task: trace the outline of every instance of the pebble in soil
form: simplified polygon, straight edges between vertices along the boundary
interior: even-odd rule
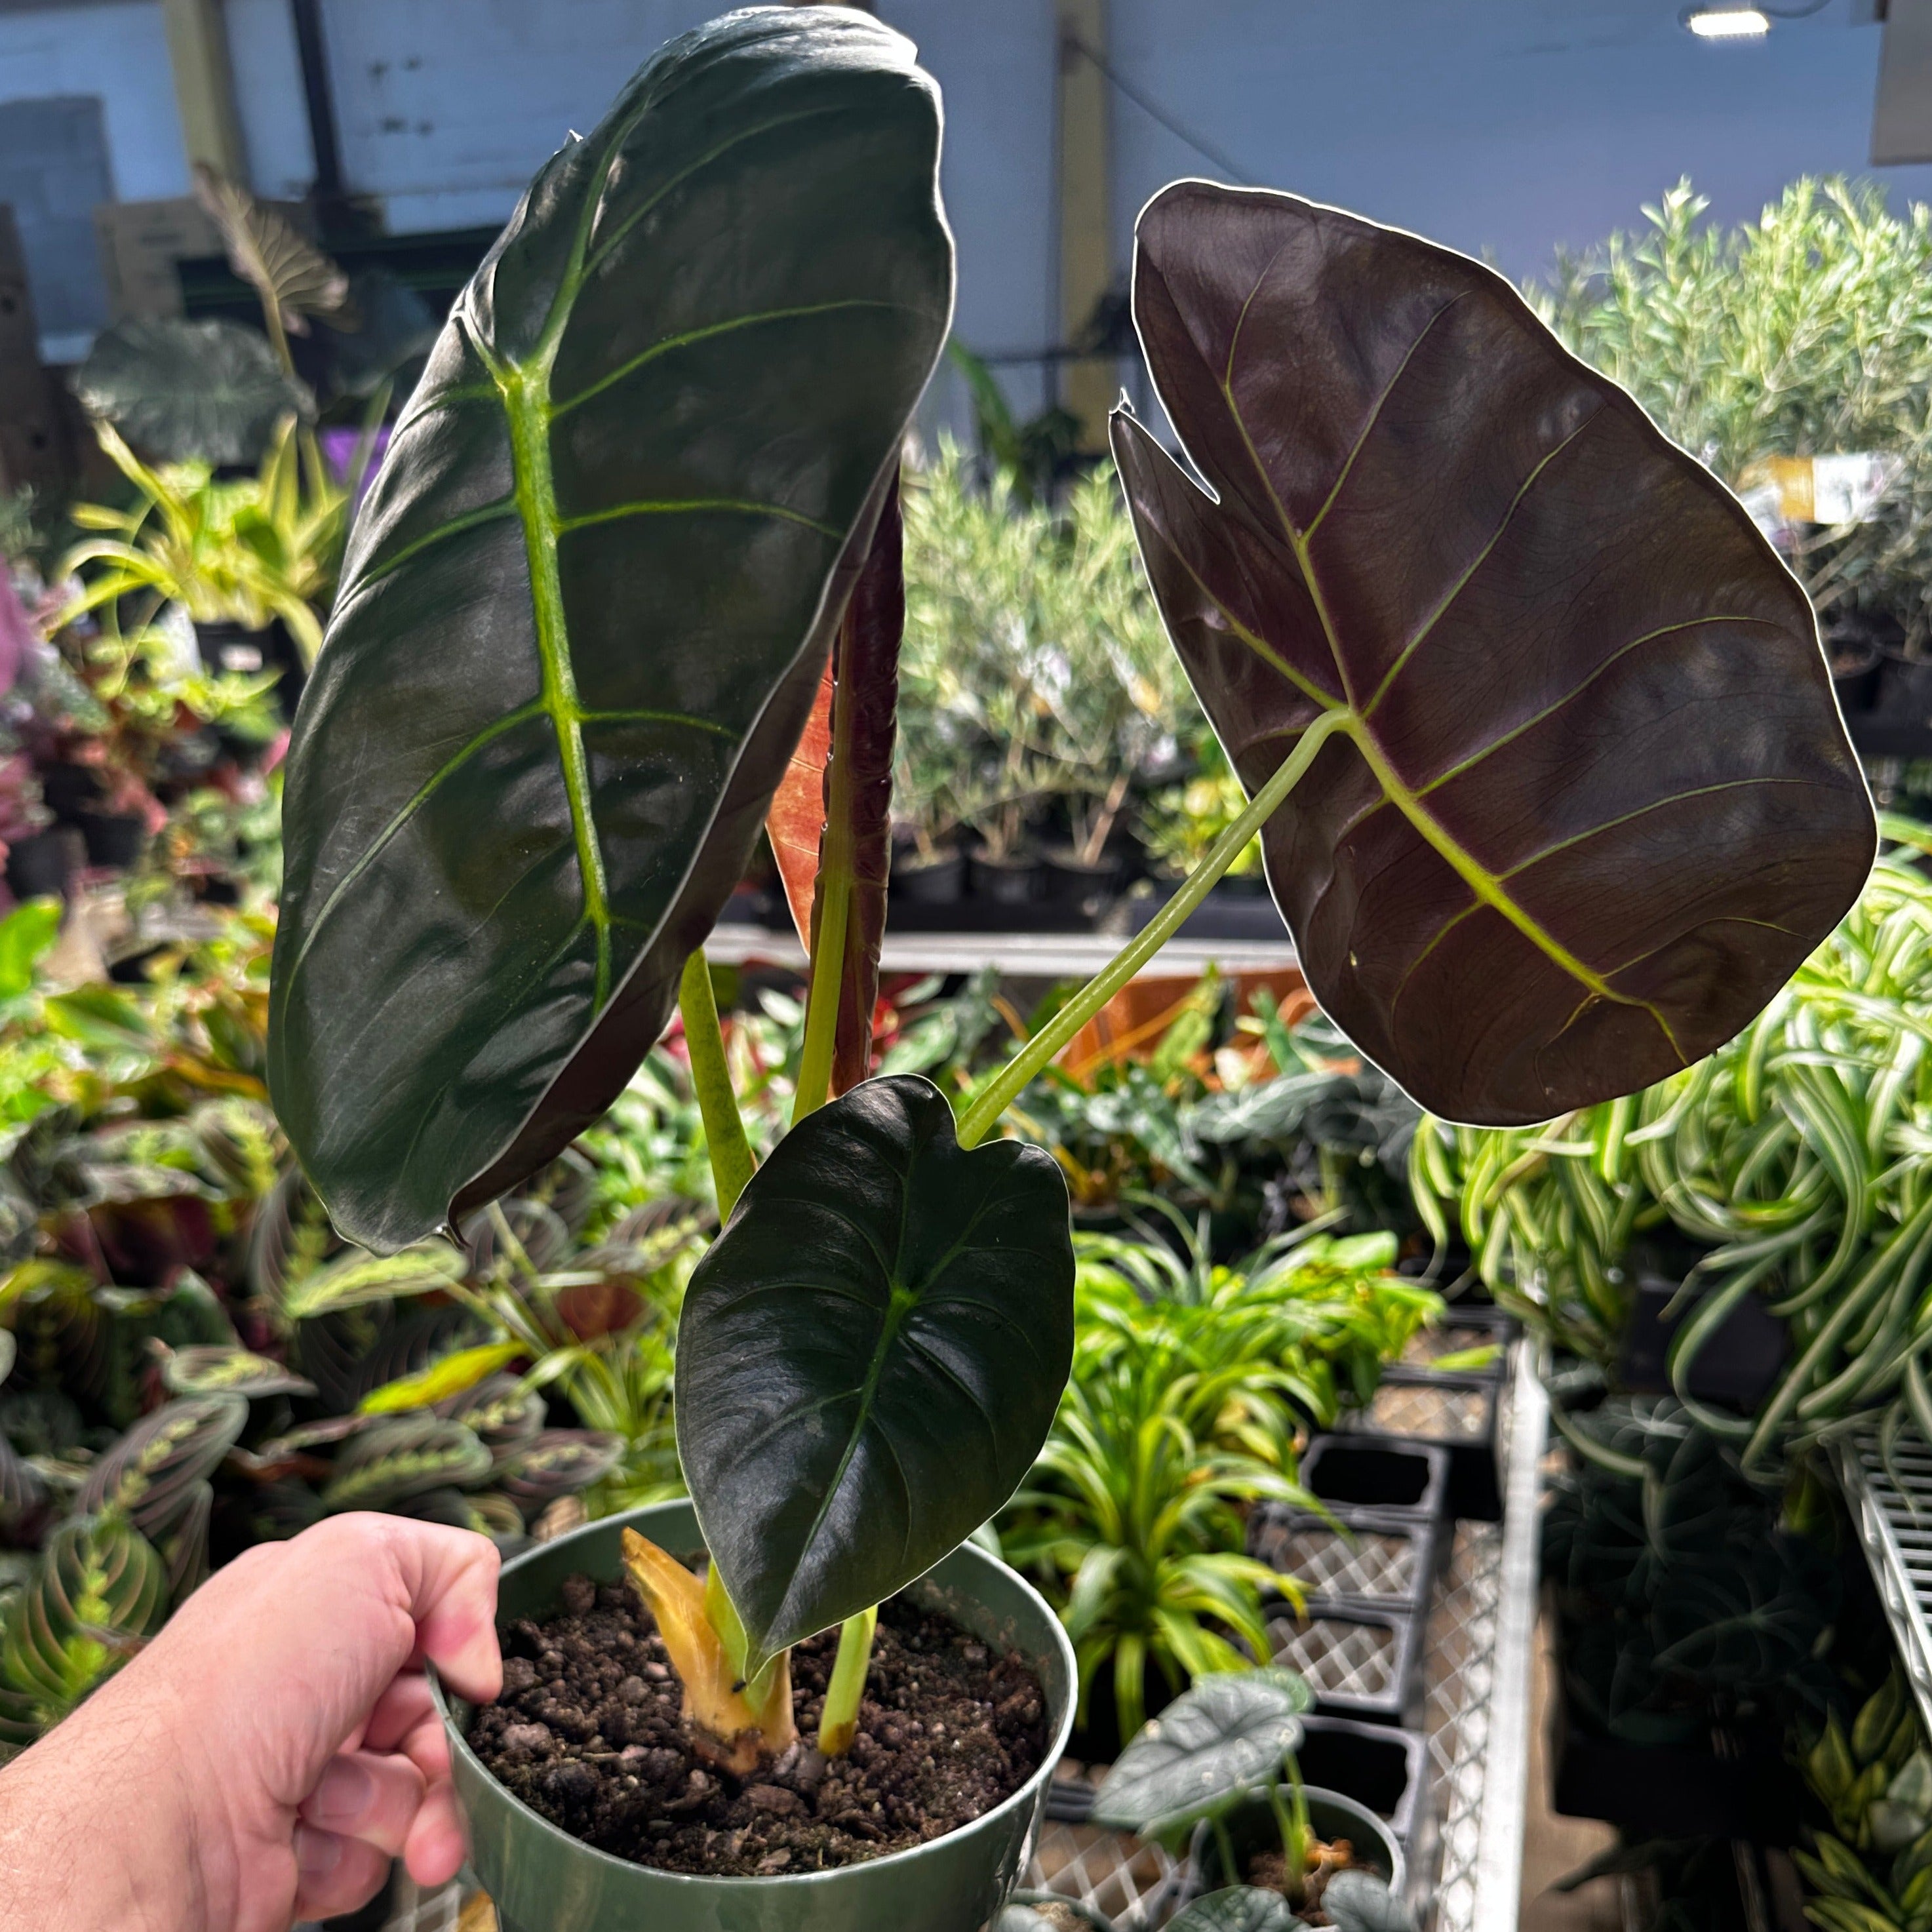
[[[796,1646],[790,1661],[799,1743],[744,1780],[704,1762],[692,1751],[679,1686],[652,1617],[628,1586],[602,1586],[575,1575],[561,1586],[562,1612],[544,1624],[518,1620],[503,1634],[503,1694],[474,1714],[469,1741],[483,1763],[524,1803],[584,1841],[609,1853],[666,1870],[717,1876],[770,1875],[837,1868],[912,1846],[973,1821],[1011,1796],[1036,1771],[1046,1750],[1046,1706],[1038,1680],[1016,1656],[1002,1654],[951,1622],[896,1598],[882,1607],[854,1744],[846,1756],[828,1762],[812,1745],[838,1641],[836,1629]]]

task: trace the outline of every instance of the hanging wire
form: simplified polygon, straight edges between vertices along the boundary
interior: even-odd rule
[[[1120,74],[1100,52],[1078,36],[1069,34],[1065,44],[1090,62],[1115,90],[1179,140],[1223,170],[1236,185],[1255,185],[1253,178],[1232,158],[1174,117],[1156,100]]]

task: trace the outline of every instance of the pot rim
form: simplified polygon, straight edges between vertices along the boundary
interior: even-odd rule
[[[968,1540],[940,1562],[969,1552],[971,1562],[1004,1570],[1030,1598],[1050,1632],[1070,1691],[1039,1768],[1000,1804],[930,1840],[854,1864],[813,1872],[747,1876],[671,1872],[615,1856],[575,1837],[533,1810],[493,1774],[470,1750],[434,1664],[424,1664],[432,1700],[454,1755],[460,1754],[512,1804],[526,1826],[539,1828],[572,1852],[652,1882],[700,1888],[718,1885],[805,1888],[834,1883],[928,1852],[935,1846],[1036,1803],[1041,1790],[1064,1753],[1076,1708],[1077,1666],[1071,1645],[1059,1618],[1022,1574]],[[556,1552],[572,1544],[670,1509],[690,1509],[688,1498],[674,1498],[598,1519],[549,1542],[534,1546],[502,1566],[504,1574],[520,1563]]]
[[[1399,1896],[1406,1889],[1408,1879],[1408,1858],[1401,1841],[1389,1824],[1362,1800],[1335,1788],[1309,1784],[1303,1786],[1304,1799],[1333,1803],[1359,1814],[1372,1826],[1380,1842],[1379,1848],[1391,1856],[1391,1868],[1388,1882],[1391,1892]],[[1204,1890],[1208,1884],[1201,1851],[1210,1842],[1211,1821],[1204,1820],[1197,1824],[1190,1838],[1190,1862],[1194,1869],[1196,1883]],[[1253,1788],[1232,1809],[1242,1810],[1252,1804],[1266,1804],[1268,1802],[1264,1790]],[[1240,1883],[1230,1875],[1223,1874],[1222,1885]]]

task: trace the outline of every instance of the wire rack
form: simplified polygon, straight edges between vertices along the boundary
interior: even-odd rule
[[[1901,1430],[1888,1459],[1880,1454],[1876,1430],[1867,1429],[1839,1439],[1836,1454],[1841,1487],[1858,1530],[1900,1657],[1928,1727],[1932,1728],[1932,1451],[1915,1429]]]

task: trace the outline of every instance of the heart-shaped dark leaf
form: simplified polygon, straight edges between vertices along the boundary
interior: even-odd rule
[[[246,1397],[231,1392],[184,1397],[170,1402],[140,1422],[95,1464],[79,1495],[77,1507],[84,1512],[124,1516],[148,1537],[163,1534],[193,1503],[196,1487],[211,1474],[239,1436],[248,1420],[248,1406]]]
[[[1097,1822],[1171,1841],[1276,1775],[1303,1735],[1300,1718],[1311,1702],[1306,1684],[1289,1672],[1255,1671],[1204,1675],[1142,1730],[1117,1760],[1096,1795],[1092,1816]]]
[[[864,1082],[794,1126],[752,1179],[726,1227],[693,1274],[680,1318],[675,1401],[680,1456],[706,1540],[750,1638],[752,1671],[776,1651],[886,1598],[927,1570],[1006,1502],[1044,1442],[1072,1360],[1073,1266],[1064,1179],[1045,1150],[1008,1140],[962,1150],[946,1100],[923,1078],[902,1076]]]
[[[616,1096],[669,1013],[682,968],[737,881],[809,706],[903,430],[940,350],[950,316],[952,251],[937,197],[938,101],[908,42],[858,9],[761,8],[734,13],[667,46],[629,85],[599,128],[548,163],[453,313],[356,522],[326,647],[303,698],[287,767],[286,864],[272,996],[270,1082],[283,1126],[342,1232],[372,1249],[392,1250],[464,1215],[550,1159]]]
[[[1217,1891],[1194,1901],[1169,1922],[1169,1932],[1300,1932],[1303,1924],[1280,1893],[1244,1885]]]
[[[1714,1049],[1750,1019],[1856,897],[1876,845],[1871,806],[1836,709],[1810,607],[1797,584],[1723,486],[1658,432],[1626,393],[1570,357],[1498,276],[1451,251],[1286,195],[1186,182],[1155,197],[1138,226],[1134,311],[1162,402],[1213,496],[1199,489],[1128,413],[1116,415],[1112,441],[1156,596],[1190,676],[1246,785],[1257,791],[1311,731],[1322,734],[1311,766],[1263,832],[1267,869],[1312,989],[1332,1018],[1425,1107],[1465,1122],[1532,1122],[1651,1083]]]
[[[1377,1874],[1352,1868],[1333,1874],[1324,1886],[1322,1897],[1322,1910],[1340,1932],[1414,1932],[1414,1920],[1405,1901],[1391,1892],[1385,1880]]]

